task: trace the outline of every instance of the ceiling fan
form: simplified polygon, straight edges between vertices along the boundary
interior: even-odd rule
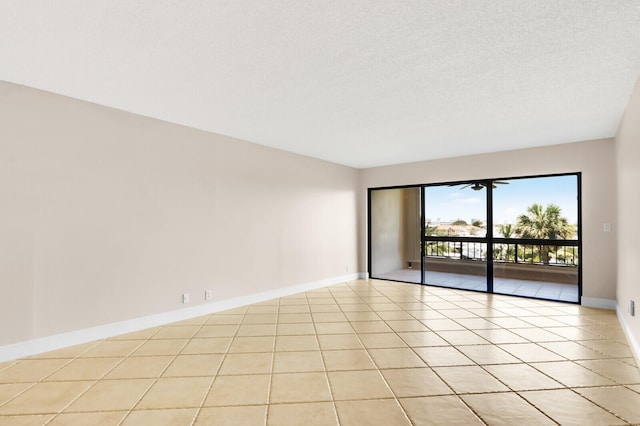
[[[475,191],[481,190],[488,185],[488,182],[474,182],[465,185],[460,188],[462,190],[468,188],[470,188]],[[492,185],[492,188],[497,188],[496,184],[509,184],[509,182],[495,181],[491,181]],[[452,186],[457,186],[455,185],[449,185]]]

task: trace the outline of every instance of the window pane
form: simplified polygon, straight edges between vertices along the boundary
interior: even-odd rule
[[[493,245],[494,273],[493,289],[495,293],[515,295],[573,302],[579,302],[579,248],[577,240],[578,234],[578,177],[574,175],[537,178],[529,178],[505,180],[503,184],[497,184],[493,192],[494,206],[493,210],[494,222],[493,237],[500,240]]]
[[[520,238],[543,239],[577,240],[578,219],[577,186],[577,175],[572,175],[547,177],[504,180],[502,184],[496,184],[493,193],[493,219],[494,225],[493,234],[494,238]]]
[[[487,244],[483,240],[486,236],[486,189],[482,184],[470,183],[462,185],[442,185],[426,187],[424,192],[425,206],[424,283],[431,285],[471,290],[487,291]]]
[[[467,184],[451,186],[446,185],[438,186],[432,186],[425,188],[425,231],[425,235],[444,236],[473,237],[486,238],[486,188],[479,184]]]

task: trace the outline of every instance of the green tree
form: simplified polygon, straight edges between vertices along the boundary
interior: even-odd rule
[[[447,247],[440,242],[434,241],[430,241],[432,242],[427,242],[424,248],[425,250],[425,255],[432,256],[443,256],[447,254]],[[436,226],[432,226],[430,221],[425,224],[425,236],[442,236],[446,235],[446,231],[440,229]]]
[[[457,226],[465,226],[469,224],[465,221],[461,219],[458,219],[452,223],[452,225]]]
[[[500,244],[498,248],[495,252],[494,258],[498,259],[503,256],[505,261],[515,260],[515,245],[511,244]],[[499,229],[501,234],[503,238],[513,238],[515,234],[515,227],[511,224],[505,224],[503,225],[499,225]]]
[[[437,235],[437,227],[435,226],[431,226],[429,221],[425,225],[425,236],[430,236]]]
[[[543,239],[568,239],[573,233],[573,228],[568,222],[566,218],[561,216],[561,208],[554,204],[548,204],[545,209],[540,205],[535,203],[527,208],[527,214],[523,214],[518,217],[515,232],[518,235],[522,238]],[[550,256],[550,251],[554,251],[558,248],[546,245],[542,245],[540,251],[540,259],[543,264],[549,264]]]
[[[432,226],[430,221],[425,224],[425,236],[446,236],[447,234],[446,230],[441,229],[440,230],[438,226]]]
[[[472,223],[473,226],[481,228],[484,227],[483,221],[481,220],[473,220]]]
[[[515,230],[512,224],[506,224],[502,225],[499,225],[500,232],[504,238],[511,238],[514,236]]]

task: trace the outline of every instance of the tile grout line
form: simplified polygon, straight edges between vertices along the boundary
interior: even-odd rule
[[[270,415],[271,401],[272,391],[274,372],[276,348],[278,336],[278,330],[280,314],[281,306],[281,298],[278,298],[276,313],[275,326],[274,337],[272,345],[269,378],[269,383],[267,389],[267,401],[264,420],[264,425],[268,424]]]
[[[67,362],[56,369],[49,374],[44,376],[40,379],[29,386],[22,391],[1,404],[0,405],[1,408],[41,383],[45,383],[45,380],[72,363],[75,360],[80,358],[84,354],[104,341],[104,340],[97,341],[90,347],[73,357],[69,358],[44,358],[32,357],[20,359],[14,364],[10,365],[10,367],[14,367],[24,361],[32,359],[35,360],[62,359],[68,359],[68,362]],[[53,413],[53,417],[46,422],[45,424],[49,423],[56,417],[66,408],[78,398],[85,393],[101,379],[98,379],[84,391],[80,393],[80,395],[64,407],[58,413]]]
[[[205,403],[215,383],[215,382],[219,375],[219,373],[223,366],[230,349],[234,341],[237,336],[241,326],[243,323],[248,311],[248,307],[252,305],[246,305],[239,324],[238,324],[233,336],[232,336],[230,341],[226,348],[222,358],[218,367],[208,386],[207,390],[204,395],[200,403],[192,420],[191,425],[195,425],[199,418]],[[209,314],[208,318],[202,325],[201,330],[215,314]],[[192,337],[190,341],[195,338],[196,333]]]
[[[45,424],[48,424],[55,420],[58,417],[68,408],[88,392],[106,377],[109,373],[115,369],[125,361],[129,355],[142,346],[143,343],[140,344],[134,348],[126,355],[121,357],[120,361],[116,362],[114,366],[106,371],[101,377],[97,379],[86,389],[73,399],[65,406],[53,417]],[[97,347],[100,343],[94,345],[91,349]],[[89,350],[83,352],[82,355],[86,354]],[[101,343],[107,341],[106,339],[99,342]],[[74,359],[80,359],[81,355]]]
[[[375,367],[377,372],[382,379],[386,386],[393,396],[393,398],[396,403],[400,408],[405,418],[410,424],[414,424],[404,407],[400,402],[396,394],[393,390],[388,381],[380,369],[378,365],[373,357],[369,351],[369,348],[365,345],[360,336],[360,333],[354,329],[356,336],[366,353],[369,358]],[[391,327],[390,328],[394,334],[404,342]],[[369,304],[360,297],[364,304],[371,308]],[[388,324],[381,318],[382,322],[383,321],[388,328]],[[347,321],[351,323],[351,322],[347,317]],[[341,310],[343,309],[339,304]],[[372,313],[376,311],[371,310]]]
[[[426,366],[451,390],[453,395],[457,396],[459,401],[462,403],[478,417],[482,422],[486,424],[484,420],[481,415],[462,398],[461,399],[461,395],[478,394],[486,394],[503,393],[507,393],[507,391],[499,392],[490,392],[468,393],[466,392],[460,393],[453,389],[449,383],[436,371],[425,361],[423,360]],[[484,371],[503,385],[508,389],[509,389],[508,393],[513,393],[517,394],[521,398],[522,398],[517,392],[508,385],[501,380],[483,367],[483,365],[479,364],[474,360],[470,359],[476,367],[480,367]],[[419,320],[422,323],[433,332],[449,343],[449,347],[450,346],[457,350],[464,356],[464,354],[459,351],[457,347],[459,345],[454,345],[442,336],[435,330],[430,329],[426,324]],[[471,332],[476,335],[472,330],[459,323],[453,318],[449,318],[464,328],[465,331]],[[552,420],[546,413],[542,412],[539,408],[534,405],[531,406],[537,410],[546,417]],[[422,359],[414,350],[413,346],[409,345],[409,346],[416,355]],[[442,368],[451,367],[449,366],[445,366]],[[528,405],[530,403],[527,401]]]
[[[47,415],[52,414],[54,416],[44,424],[48,424],[51,422],[57,417],[67,408],[92,388],[100,381],[111,371],[119,365],[124,359],[124,358],[118,362],[111,368],[106,371],[99,379],[79,380],[62,380],[46,382],[46,379],[52,376],[77,360],[83,358],[82,356],[91,350],[107,340],[108,339],[101,339],[103,340],[94,341],[94,344],[85,350],[71,358],[41,358],[37,356],[24,359],[42,360],[55,359],[69,359],[69,361],[61,366],[50,374],[44,377],[16,396],[17,397],[23,394],[28,390],[40,383],[76,382],[81,381],[92,381],[92,384],[74,398],[66,405],[57,412],[53,413],[41,413]],[[5,402],[6,405],[10,400]],[[40,414],[39,412],[32,415]],[[95,357],[99,359],[103,357]],[[116,359],[120,357],[112,357]],[[16,398],[11,398],[12,400]]]
[[[176,355],[173,356],[172,360],[167,363],[167,364],[157,376],[153,378],[151,383],[132,406],[127,410],[127,414],[121,419],[118,425],[122,425],[127,419],[135,409],[138,405],[155,385],[159,380],[162,376],[173,363],[180,353],[189,342],[183,344],[181,348]],[[153,337],[166,327],[170,326],[170,324],[166,324],[145,340],[145,344],[153,339]],[[131,357],[133,353],[140,349],[144,344],[139,346],[126,357],[127,358]],[[202,328],[202,325],[198,328]]]
[[[117,425],[122,425],[135,410],[138,405],[155,385],[178,357],[182,351],[189,343],[195,334],[201,329],[204,324],[204,321],[190,338],[177,338],[173,339],[169,338],[165,339],[154,339],[157,340],[186,340],[180,349],[157,375],[153,378],[147,378],[153,380],[136,401],[129,409],[125,410],[127,412],[122,419],[121,418]],[[173,326],[177,323],[168,323],[158,328],[158,330],[146,339],[124,357],[121,363],[127,359],[134,358],[133,354],[141,348],[144,344],[154,340],[153,338],[166,328]],[[147,356],[151,357],[168,356],[166,355],[153,354]],[[143,358],[147,355],[143,355],[135,358]],[[127,379],[119,379],[121,380],[129,380]],[[117,379],[111,379],[114,380],[119,380]]]
[[[335,399],[334,389],[329,378],[326,362],[324,358],[323,352],[319,338],[315,319],[313,318],[313,314],[314,313],[310,312],[311,317],[314,331],[314,336],[317,344],[320,351],[320,356],[323,368],[324,377],[326,382],[328,386],[329,392],[331,399],[331,404],[333,409],[333,413],[336,421],[338,425],[342,425],[338,411]],[[307,303],[310,310],[309,300],[307,292],[305,292]],[[335,298],[332,297],[335,303]],[[332,293],[329,291],[330,295]]]
[[[406,344],[411,349],[412,353],[424,362],[425,366],[451,391],[451,395],[454,396],[476,416],[476,418],[486,425],[487,424],[481,416],[460,396],[447,381],[443,379],[441,375],[425,360],[416,352],[413,346]],[[422,321],[416,318],[416,320],[427,327],[427,329],[434,333],[441,338],[443,338],[436,331],[431,329]],[[455,346],[451,345],[450,346],[455,348]],[[395,397],[395,392],[392,391]],[[407,312],[409,315],[413,316]],[[402,339],[399,335],[398,337]],[[405,414],[408,416],[408,413]],[[474,362],[473,360],[470,361]]]

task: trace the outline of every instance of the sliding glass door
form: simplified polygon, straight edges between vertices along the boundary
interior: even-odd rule
[[[369,269],[370,277],[438,286],[571,302],[579,302],[581,294],[580,251],[580,174],[496,179],[390,188],[369,189]]]
[[[493,193],[494,218],[493,239],[494,244],[493,257],[493,285],[495,293],[516,295],[573,302],[579,302],[579,250],[578,201],[579,175],[574,175],[513,179],[505,180],[506,185]]]
[[[424,186],[425,214],[425,224],[423,240],[424,254],[424,277],[423,282],[431,285],[472,290],[487,291],[487,251],[486,188],[484,183],[473,183]]]

